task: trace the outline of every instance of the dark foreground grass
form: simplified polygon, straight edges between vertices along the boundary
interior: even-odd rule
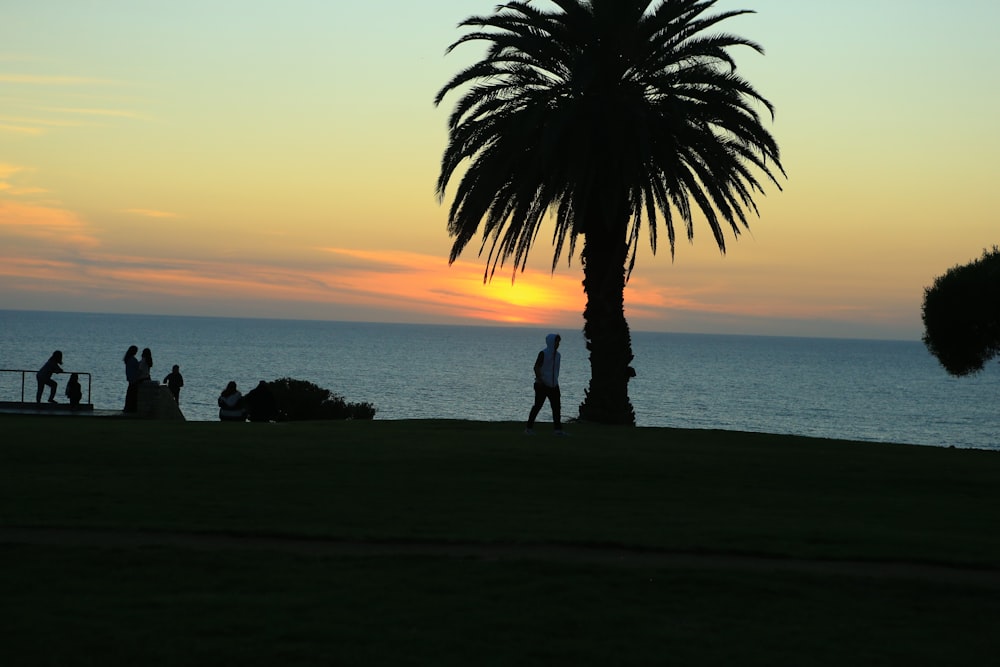
[[[95,544],[0,544],[3,664],[262,664],[456,665],[483,664],[872,665],[967,664],[997,653],[1000,592],[995,579],[947,584],[929,577],[796,573],[780,568],[781,558],[878,560],[984,568],[1000,568],[1000,455],[994,452],[833,441],[728,432],[576,427],[572,438],[521,435],[519,425],[429,421],[259,425],[154,423],[108,419],[0,418],[0,527],[98,528],[107,531],[183,531],[367,540],[627,546],[714,554],[775,556],[774,569],[712,567],[566,562],[540,552],[513,559],[451,556],[360,556],[228,548],[116,547]]]
[[[136,551],[81,548],[66,551],[17,546],[1,550],[4,574],[20,574],[5,586],[6,620],[1,630],[5,656],[20,656],[13,664],[176,665],[554,665],[973,665],[973,657],[996,655],[995,623],[1000,616],[998,592],[920,583],[771,573],[766,575],[594,566],[547,562],[504,562],[448,558],[346,557],[145,549]]]

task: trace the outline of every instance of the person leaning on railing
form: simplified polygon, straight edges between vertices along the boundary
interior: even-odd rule
[[[38,386],[36,396],[36,403],[40,403],[45,386],[50,387],[49,403],[57,403],[55,396],[58,385],[52,378],[52,374],[64,372],[61,366],[63,360],[61,351],[56,350],[39,370],[36,375]]]

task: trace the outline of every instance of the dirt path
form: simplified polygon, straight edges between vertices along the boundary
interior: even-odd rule
[[[311,555],[354,556],[429,556],[506,561],[523,560],[584,563],[625,567],[650,567],[676,569],[758,572],[781,572],[908,580],[977,587],[1000,588],[1000,569],[893,561],[816,560],[715,553],[690,553],[648,549],[634,549],[612,546],[457,542],[443,541],[366,541],[227,533],[168,531],[135,531],[73,528],[25,527],[0,527],[0,544],[44,545],[49,546],[130,548],[156,546],[198,550],[259,550]]]

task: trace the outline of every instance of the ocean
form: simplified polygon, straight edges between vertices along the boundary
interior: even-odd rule
[[[216,398],[230,379],[246,392],[260,381],[288,377],[311,381],[353,402],[371,402],[377,409],[376,419],[446,419],[524,422],[531,402],[532,365],[549,328],[423,325],[139,315],[121,315],[0,310],[0,369],[29,370],[24,393],[32,400],[36,386],[33,374],[57,348],[64,353],[64,371],[91,373],[90,398],[96,409],[121,409],[126,386],[122,358],[129,344],[153,350],[153,379],[160,380],[178,363],[185,380],[180,407],[188,420],[217,421]],[[1000,390],[1000,368],[995,362],[975,377],[951,378],[919,341],[897,341],[632,332],[636,375],[628,388],[639,426],[732,430],[963,448],[1000,449],[996,403]],[[575,417],[589,379],[589,362],[580,330],[561,330],[563,419]],[[0,401],[20,400],[21,374],[0,372]],[[546,404],[539,417],[540,431],[552,417]],[[68,375],[59,375],[60,401]]]

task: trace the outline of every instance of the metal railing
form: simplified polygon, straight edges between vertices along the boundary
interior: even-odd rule
[[[75,373],[81,380],[86,375],[86,401],[81,400],[81,405],[91,405],[91,393],[92,377],[90,372],[68,371],[59,373],[53,375],[64,375],[68,377]],[[36,375],[38,370],[10,369],[0,369],[0,373],[21,373],[21,397],[20,402],[25,404],[25,389],[26,379],[28,375]]]

